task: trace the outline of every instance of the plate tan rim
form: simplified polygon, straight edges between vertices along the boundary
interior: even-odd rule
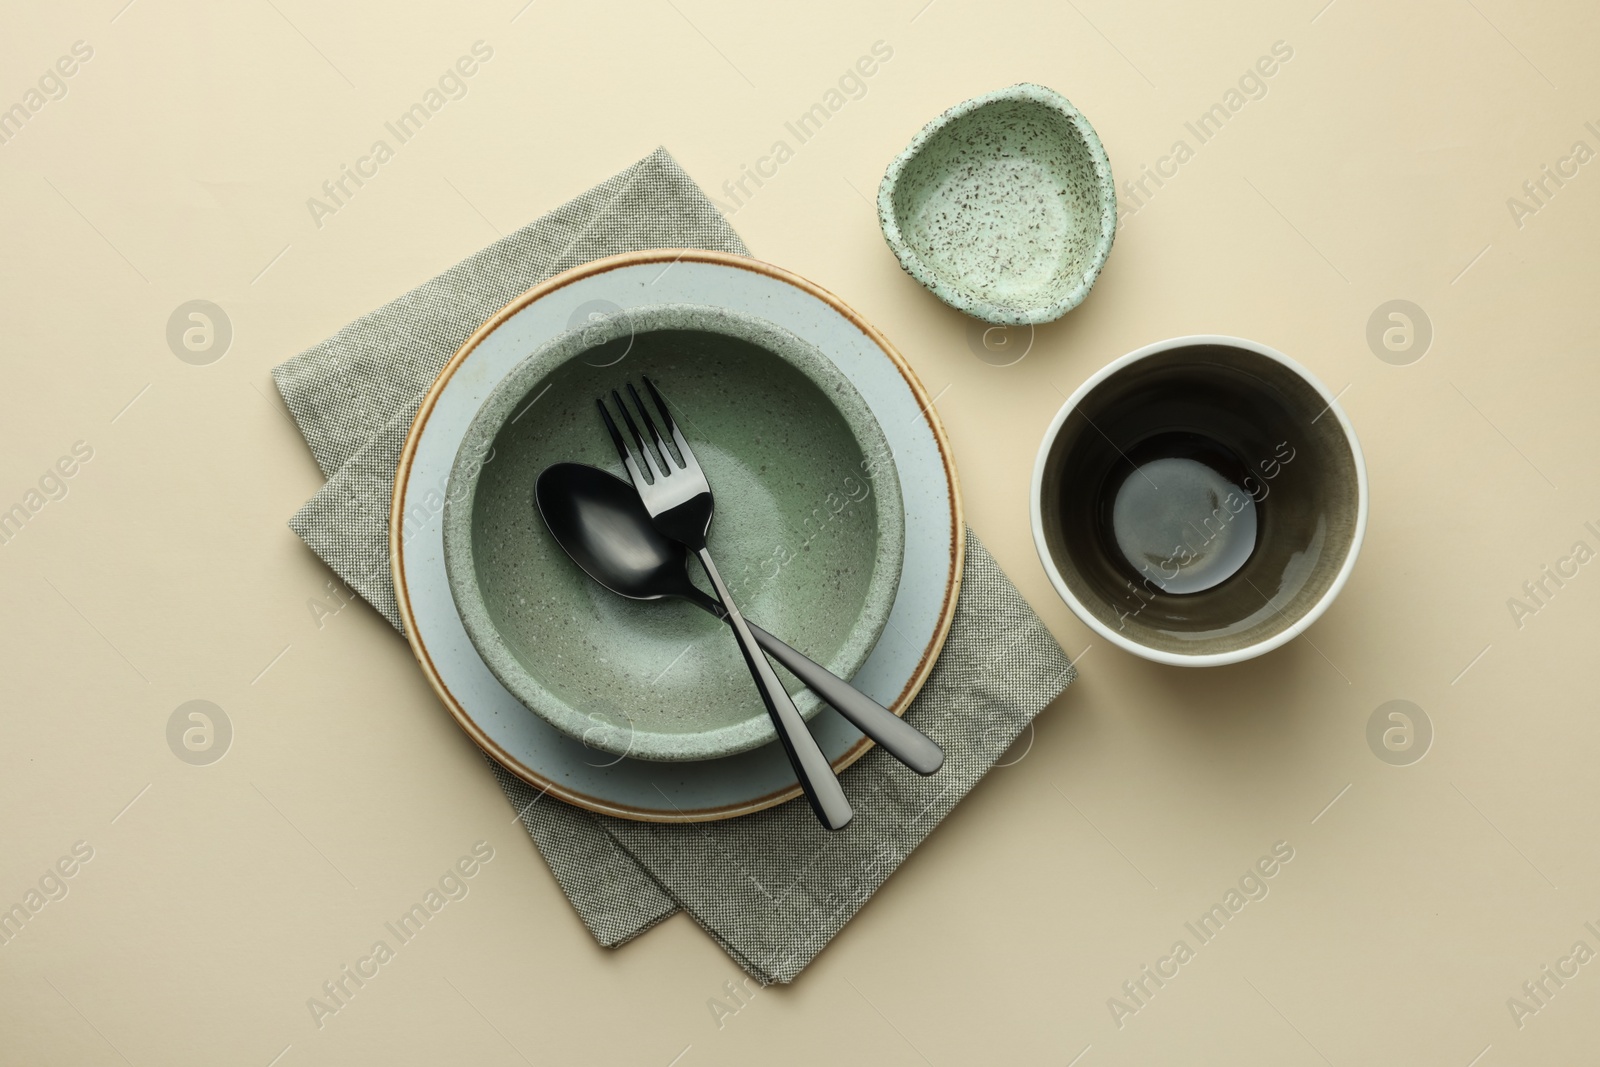
[[[697,249],[653,249],[608,256],[573,268],[535,286],[518,296],[471,334],[444,367],[424,397],[405,440],[395,476],[389,523],[390,560],[399,613],[411,648],[430,684],[462,730],[483,750],[520,779],[585,810],[637,821],[669,823],[716,821],[763,810],[802,795],[798,785],[730,805],[668,812],[623,805],[571,789],[525,766],[491,739],[473,720],[443,680],[416,630],[404,574],[403,517],[410,471],[422,433],[437,401],[457,369],[480,343],[513,316],[537,300],[582,279],[630,266],[688,261],[720,265],[767,275],[820,299],[853,324],[889,358],[914,393],[939,449],[951,500],[952,558],[937,629],[909,681],[889,709],[900,716],[923,686],[949,633],[964,569],[965,530],[958,479],[947,436],[929,395],[907,361],[878,330],[828,290],[777,266],[745,256]],[[874,745],[864,737],[832,762],[836,772],[850,766]]]

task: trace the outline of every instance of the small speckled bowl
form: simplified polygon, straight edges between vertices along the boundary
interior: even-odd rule
[[[626,477],[595,409],[595,398],[648,375],[666,396],[717,498],[709,545],[742,611],[843,678],[858,671],[882,633],[898,587],[904,547],[903,503],[887,440],[860,394],[823,353],[775,324],[722,308],[679,304],[633,308],[563,334],[536,350],[492,390],[466,433],[451,472],[444,508],[443,542],[449,584],[468,636],[492,672],[512,694],[553,726],[602,753],[658,761],[707,760],[747,751],[777,738],[727,626],[684,601],[630,601],[594,583],[561,551],[539,517],[531,493],[540,470],[559,461],[586,462]],[[803,716],[815,715],[821,701],[779,669]],[[697,564],[689,572],[707,589]]]
[[[969,99],[938,116],[890,163],[878,192],[878,211],[885,238],[905,271],[947,304],[984,321],[999,324],[1035,324],[1056,320],[1085,300],[1110,252],[1116,224],[1116,198],[1109,160],[1091,124],[1063,95],[1042,86],[1024,83]]]

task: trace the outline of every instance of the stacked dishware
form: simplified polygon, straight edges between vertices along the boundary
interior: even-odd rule
[[[721,253],[661,249],[606,258],[558,276],[507,307],[465,343],[424,399],[399,464],[392,507],[391,548],[399,610],[419,661],[451,713],[475,741],[518,778],[591,811],[653,822],[731,818],[804,794],[826,827],[841,829],[852,815],[835,775],[876,743],[921,775],[939,771],[940,748],[900,717],[936,662],[959,592],[964,529],[949,448],[927,394],[889,342],[829,293],[776,267]],[[444,535],[407,536],[426,529],[440,510]]]

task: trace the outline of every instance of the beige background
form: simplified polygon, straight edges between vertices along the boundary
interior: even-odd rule
[[[1590,163],[1519,227],[1506,201],[1600,126],[1594,8],[1488,0],[1245,2],[1205,13],[1180,4],[811,3],[786,12],[716,0],[585,5],[495,0],[408,6],[98,0],[7,9],[0,34],[0,108],[15,103],[79,39],[94,55],[0,152],[4,389],[0,394],[0,509],[19,502],[78,440],[94,455],[8,544],[1,545],[0,902],[9,907],[79,840],[95,855],[0,954],[0,1060],[7,1064],[734,1063],[1443,1064],[1573,1063],[1593,1054],[1600,963],[1589,963],[1519,1029],[1506,1001],[1600,925],[1595,637],[1600,567],[1585,567],[1518,629],[1506,602],[1600,523],[1593,423],[1600,164]],[[361,603],[316,622],[329,574],[283,524],[320,480],[269,381],[269,367],[664,143],[708,192],[735,178],[879,39],[894,56],[732,219],[753,250],[840,293],[901,347],[933,393],[957,451],[970,521],[1074,657],[1082,677],[791,988],[761,991],[719,1027],[707,1003],[741,972],[681,915],[619,952],[598,950],[573,914],[469,743],[435,702],[401,640]],[[1244,334],[1291,353],[1340,393],[1368,454],[1373,517],[1352,583],[1308,637],[1252,663],[1195,674],[1145,663],[1091,637],[1046,582],[1028,534],[1028,483],[1037,440],[1066,394],[1106,361],[1146,342],[1196,330]],[[1280,39],[1294,58],[1126,224],[1092,297],[1006,368],[976,358],[967,326],[899,271],[868,205],[885,164],[926,120],[966,96],[1025,79],[1059,88],[1096,123],[1120,178],[1135,178]],[[305,1003],[477,840],[496,854],[456,902],[319,1031]],[[469,87],[320,229],[305,204],[479,38],[495,50]],[[1119,1029],[1106,1002],[1169,946],[1278,840],[1296,850],[1270,888]],[[168,315],[195,297],[221,304],[235,329],[231,350],[209,367],[181,363],[164,341]],[[1368,749],[1367,718],[1396,697],[1424,708],[1437,734],[1426,759],[1396,768]],[[223,706],[236,734],[220,763],[191,767],[168,750],[166,720],[191,698]],[[1394,367],[1368,350],[1367,318],[1394,297],[1419,303],[1437,334],[1424,359]]]

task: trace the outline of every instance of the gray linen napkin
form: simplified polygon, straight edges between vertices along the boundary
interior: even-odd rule
[[[934,777],[921,779],[876,748],[842,776],[857,819],[839,835],[820,830],[803,800],[726,822],[688,826],[647,824],[598,816],[545,796],[490,760],[494,775],[584,923],[602,945],[619,946],[683,907],[744,969],[762,982],[790,982],[982,776],[1034,716],[1068,685],[1076,674],[1064,653],[970,530],[964,580],[951,630],[936,668],[906,716],[946,748],[946,766]],[[273,370],[275,381],[328,481],[289,524],[342,579],[401,629],[387,557],[387,524],[393,477],[406,433],[422,396],[450,356],[478,325],[526,289],[572,266],[618,252],[657,247],[693,247],[749,254],[739,237],[663,148]]]

